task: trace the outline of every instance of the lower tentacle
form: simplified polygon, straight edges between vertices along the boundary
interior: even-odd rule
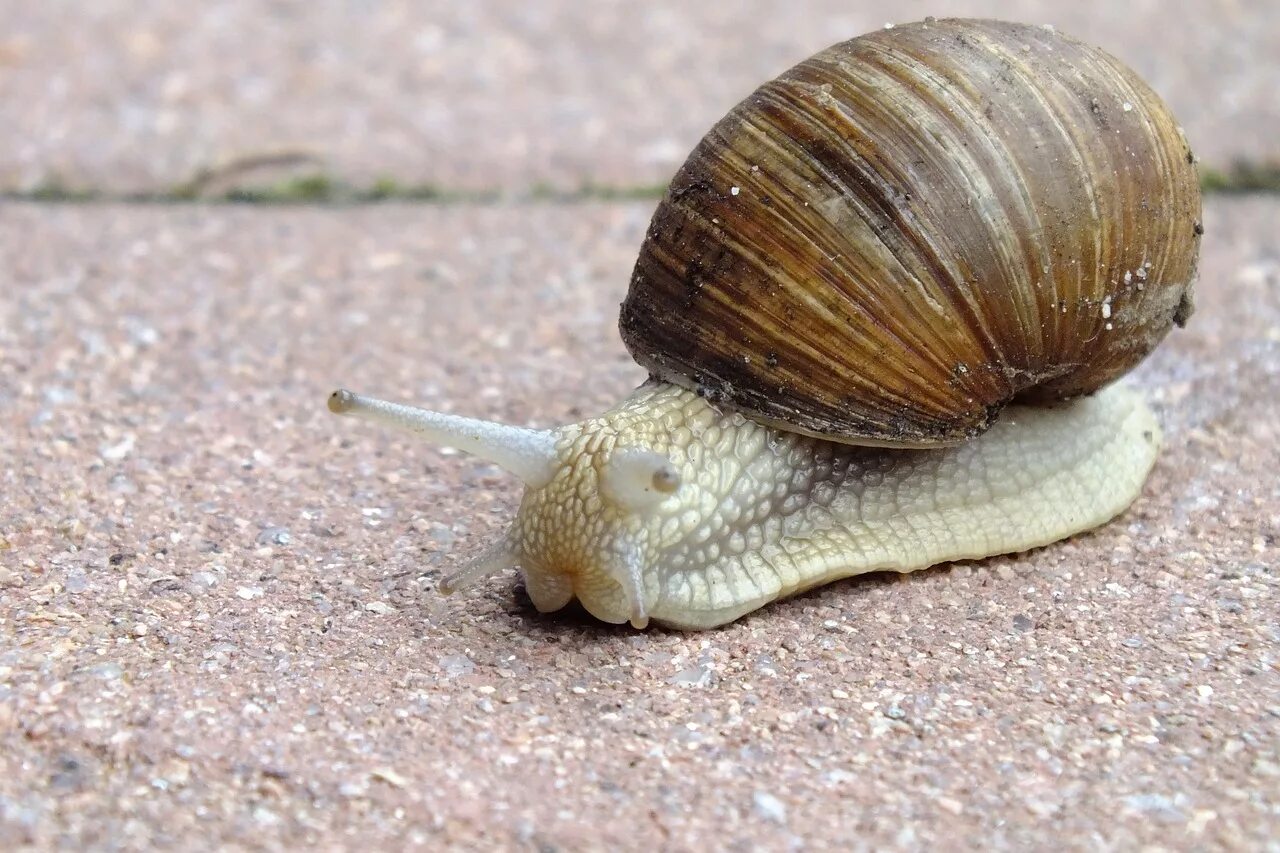
[[[518,547],[509,533],[491,545],[465,565],[445,575],[438,588],[441,593],[447,595],[473,585],[491,575],[516,566],[521,559]]]

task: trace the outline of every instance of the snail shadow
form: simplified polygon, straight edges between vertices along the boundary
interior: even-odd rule
[[[537,630],[556,637],[563,643],[585,645],[594,640],[615,639],[639,635],[654,630],[664,633],[683,633],[655,624],[651,625],[645,632],[640,632],[627,623],[614,624],[602,621],[588,612],[576,598],[564,607],[552,612],[542,612],[535,607],[528,593],[523,579],[517,579],[506,602],[507,614],[518,621],[520,630]]]

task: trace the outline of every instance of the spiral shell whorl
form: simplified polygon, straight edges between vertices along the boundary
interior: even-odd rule
[[[855,443],[947,444],[982,432],[1002,406],[1017,396],[1053,400],[1095,391],[1133,367],[1187,314],[1199,240],[1200,200],[1193,158],[1173,117],[1150,89],[1114,58],[1046,28],[989,21],[947,20],[895,27],[831,47],[761,87],[708,132],[677,175],[653,218],[620,318],[623,338],[636,360],[664,379],[698,389],[716,401],[786,428]]]

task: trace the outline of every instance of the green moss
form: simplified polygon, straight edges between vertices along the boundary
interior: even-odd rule
[[[655,201],[660,199],[666,194],[667,182],[662,183],[642,184],[631,186],[615,186],[599,185],[588,183],[581,188],[579,195],[580,200],[627,201]]]
[[[247,204],[280,205],[372,204],[398,202],[428,204],[476,204],[491,203],[500,199],[499,193],[489,191],[450,190],[431,184],[403,184],[390,177],[381,177],[366,186],[358,186],[339,181],[321,174],[290,179],[265,186],[240,186],[208,199],[217,202]]]
[[[564,189],[548,183],[535,183],[523,195],[516,197],[528,201],[538,203],[568,204],[598,201],[645,201],[661,199],[666,189],[666,183],[658,184],[642,184],[631,186],[606,185],[587,181],[575,189]]]
[[[357,192],[353,197],[354,201],[365,203],[378,202],[405,202],[431,204],[478,204],[491,203],[498,200],[500,196],[496,191],[447,189],[433,184],[401,184],[389,178],[382,178],[366,189]]]
[[[1280,162],[1259,162],[1237,161],[1226,170],[1220,170],[1210,167],[1201,167],[1201,186],[1205,193],[1280,193]]]
[[[557,202],[561,200],[562,192],[553,185],[545,182],[536,182],[529,187],[525,194],[526,200],[537,202]]]
[[[203,171],[194,178],[165,190],[140,193],[114,193],[70,186],[54,176],[31,190],[0,192],[0,199],[45,203],[133,203],[137,204],[210,203],[277,205],[316,205],[398,203],[444,205],[465,204],[480,205],[500,203],[569,204],[592,202],[633,202],[658,201],[665,193],[666,183],[623,185],[600,184],[589,180],[572,189],[544,182],[534,183],[522,192],[450,188],[428,183],[403,183],[385,175],[366,185],[349,184],[319,170],[267,184],[241,184],[216,193],[209,190],[211,172]],[[1206,193],[1280,193],[1280,162],[1237,162],[1225,169],[1201,166],[1201,186]]]
[[[213,200],[235,203],[297,205],[302,204],[328,204],[342,201],[346,194],[345,187],[324,174],[313,174],[287,179],[270,185],[234,187]]]
[[[289,203],[322,203],[332,201],[339,191],[339,185],[325,175],[311,175],[284,182],[282,197]]]
[[[367,201],[372,202],[386,201],[396,198],[402,193],[404,188],[392,178],[384,176],[377,179],[372,186],[368,188],[366,195]]]
[[[100,194],[90,189],[84,188],[75,188],[65,184],[58,178],[52,177],[28,191],[4,195],[9,197],[36,202],[51,203],[85,203],[95,201],[100,198]]]

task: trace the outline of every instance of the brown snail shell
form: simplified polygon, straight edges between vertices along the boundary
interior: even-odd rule
[[[662,379],[697,389],[719,403],[788,429],[852,443],[946,444],[979,434],[1012,399],[1057,400],[1093,392],[1127,372],[1189,314],[1200,231],[1200,197],[1194,159],[1175,120],[1153,91],[1114,57],[1044,27],[978,20],[939,20],[894,27],[832,46],[762,86],[710,130],[678,172],[653,217],[620,315],[621,334],[634,359]]]

